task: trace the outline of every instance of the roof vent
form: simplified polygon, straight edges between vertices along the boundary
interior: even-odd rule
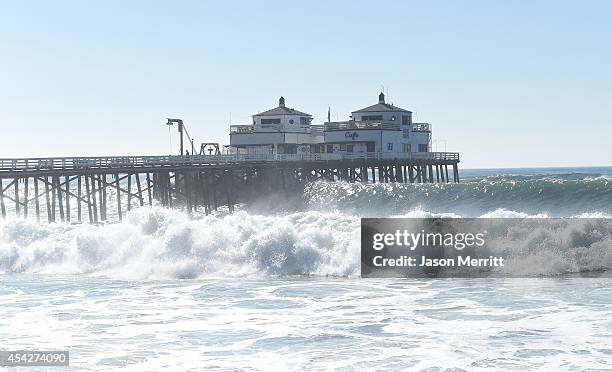
[[[279,99],[279,107],[285,107],[285,101],[284,97],[281,96]]]
[[[385,97],[383,93],[381,92],[379,95],[379,102],[380,104],[384,104],[385,102]]]

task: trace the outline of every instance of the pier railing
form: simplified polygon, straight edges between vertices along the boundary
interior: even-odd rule
[[[351,121],[335,122],[326,122],[324,125],[324,131],[342,131],[346,130],[367,129],[397,130],[401,130],[399,122],[367,122],[357,121],[349,120]]]
[[[91,157],[63,157],[41,158],[0,159],[0,174],[23,171],[68,170],[142,168],[193,166],[268,162],[283,162],[304,161],[309,162],[352,160],[392,160],[396,159],[411,160],[426,160],[459,162],[459,153],[449,152],[392,153],[374,152],[372,153],[348,153],[344,154],[330,153],[282,154],[241,154],[219,155],[161,156],[113,156]]]

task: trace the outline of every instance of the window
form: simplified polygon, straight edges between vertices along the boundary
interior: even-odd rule
[[[393,149],[393,143],[388,143],[388,146],[387,147],[389,151],[392,151]]]
[[[289,122],[290,124],[294,124],[294,120],[292,119],[290,119]]]
[[[375,143],[371,142],[368,142],[366,145],[366,152],[375,152]]]
[[[300,117],[300,124],[303,125],[310,125],[310,121],[311,119],[307,117]]]
[[[419,152],[428,152],[428,145],[426,144],[419,144]]]
[[[352,153],[353,151],[354,146],[352,145],[348,145],[346,146],[346,150],[348,153]]]
[[[347,147],[347,145],[345,144],[340,144],[340,151],[346,151]]]
[[[382,115],[364,115],[366,116],[362,116],[361,119],[363,121],[382,121]]]
[[[407,152],[407,153],[411,152],[411,144],[403,144],[403,152]]]
[[[402,134],[403,132],[403,138],[408,138],[409,136],[409,129],[403,129]]]
[[[403,115],[402,118],[402,125],[409,125],[410,123],[410,119],[409,121],[410,117],[407,115]]]
[[[262,125],[273,124],[280,124],[280,119],[261,119],[261,123]]]
[[[327,153],[333,153],[333,144],[328,144],[327,147]]]
[[[283,144],[279,146],[279,153],[282,154],[297,154],[297,145],[295,144]]]

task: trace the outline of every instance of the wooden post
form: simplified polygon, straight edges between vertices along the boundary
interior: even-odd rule
[[[229,171],[225,170],[224,173],[224,181],[227,199],[228,208],[230,212],[233,212],[233,207],[231,195],[232,191],[231,179]]]
[[[163,207],[167,206],[166,199],[166,193],[165,189],[167,184],[161,173],[156,173],[154,175],[155,190],[156,188],[157,198],[159,198]],[[157,182],[155,182],[156,179]]]
[[[63,223],[65,220],[64,208],[63,203],[63,198],[61,185],[60,180],[60,176],[55,176],[54,179],[56,189],[57,187],[58,203],[60,214],[60,218]]]
[[[147,185],[147,189],[149,205],[152,206],[152,193],[151,186],[152,188],[151,182],[150,175],[147,171],[146,175]]]
[[[28,180],[29,182],[29,177],[26,176],[24,180],[24,218],[27,218],[28,216],[28,207],[29,199],[28,201],[29,195],[29,187]]]
[[[98,195],[99,199],[100,217],[101,220],[106,220],[107,218],[106,193],[106,176],[101,174],[97,175],[98,181]]]
[[[132,174],[128,174],[127,177],[127,189],[128,193],[127,200],[127,211],[129,212],[131,209],[131,203],[132,195],[131,186],[131,182]]]
[[[217,193],[216,191],[217,179],[221,180],[220,179],[220,176],[217,175],[218,171],[216,169],[212,172],[212,189],[213,203],[215,211],[219,210],[218,209]]]
[[[20,215],[20,210],[19,185],[18,187],[19,181],[18,183],[19,179],[15,177],[14,182],[14,195],[16,212],[16,216],[19,217]]]
[[[168,172],[167,177],[167,186],[168,200],[168,204],[170,207],[171,208],[173,207],[172,194],[172,185],[170,179],[170,175]],[[179,185],[177,183],[178,181],[176,174],[175,172],[175,187]]]
[[[448,184],[449,180],[448,169],[448,164],[446,164],[444,165],[445,169],[445,173],[446,175],[445,179]]]
[[[4,199],[4,192],[3,179],[0,178],[0,206],[1,214],[3,218],[6,218],[6,209]]]
[[[87,174],[84,177],[84,181],[86,189],[87,199],[88,212],[89,222],[93,224],[93,217],[91,200],[90,185]]]
[[[82,222],[82,209],[81,205],[82,201],[82,186],[81,175],[78,175],[77,182],[77,212],[78,222]]]
[[[137,172],[137,174],[135,174],[135,178],[138,192],[138,197],[140,206],[144,206],[144,202],[142,194],[141,184],[140,180],[140,176]]]
[[[201,174],[201,180],[200,182],[202,190],[204,203],[205,211],[205,213],[207,216],[210,212],[210,198],[208,190],[208,184],[207,182],[208,176],[206,172],[202,173]],[[253,187],[253,179],[251,179],[251,184]],[[252,192],[252,188],[251,186],[251,190]]]
[[[51,176],[51,183],[50,185],[52,197],[52,211],[51,209],[52,222],[56,222],[56,214],[55,216],[56,207],[57,191],[55,187],[55,176]]]
[[[118,211],[117,210],[119,220],[121,221],[122,219],[121,201],[120,192],[121,192],[120,187],[120,181],[119,174],[117,173],[115,174],[116,182],[116,188],[117,196],[116,194],[117,199],[117,203]]]
[[[40,220],[40,205],[39,200],[38,183],[38,179],[37,177],[33,177],[35,198],[35,209],[37,222],[41,221]],[[1,187],[1,180],[0,182],[0,189]]]
[[[44,183],[45,189],[46,209],[48,218],[48,222],[52,222],[52,218],[50,201],[49,192],[49,186],[48,176],[45,176]]]
[[[91,179],[91,191],[92,197],[91,197],[93,212],[94,222],[98,224],[98,208],[97,204],[98,204],[96,197],[96,185],[95,174],[92,174]]]
[[[70,176],[68,175],[69,176],[65,176],[66,190],[66,198],[65,202],[66,208],[66,221],[69,222],[71,221],[70,200]]]

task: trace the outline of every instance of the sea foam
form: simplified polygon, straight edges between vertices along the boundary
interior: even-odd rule
[[[0,271],[11,273],[100,276],[124,279],[144,279],[222,277],[259,277],[301,275],[350,277],[360,274],[360,217],[336,212],[306,211],[270,216],[254,214],[244,211],[218,216],[205,216],[194,219],[179,211],[156,207],[152,208],[144,207],[131,212],[123,222],[103,225],[71,224],[62,223],[44,224],[15,219],[0,221]],[[517,275],[554,275],[593,270],[607,270],[612,267],[612,224],[603,222],[598,225],[579,228],[563,226],[552,222],[549,226],[533,226],[525,222],[511,228],[511,235],[494,237],[510,259],[504,272]],[[441,214],[416,209],[395,217],[461,217],[453,213]],[[488,217],[531,217],[520,212],[497,210],[482,215]]]

